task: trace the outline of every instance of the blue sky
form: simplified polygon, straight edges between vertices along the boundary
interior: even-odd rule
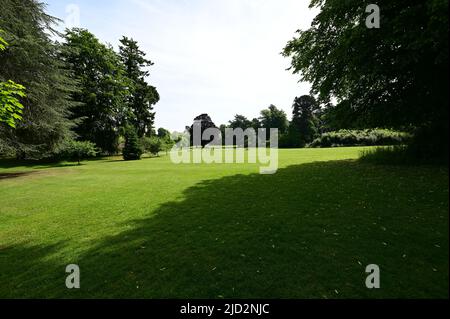
[[[179,131],[191,123],[194,117],[202,113],[209,113],[216,125],[225,124],[236,114],[242,114],[250,118],[258,117],[260,110],[272,104],[282,108],[290,115],[293,97],[309,93],[309,84],[298,82],[299,76],[286,71],[290,60],[279,55],[286,42],[294,36],[296,30],[308,28],[316,12],[308,9],[309,0],[93,0],[47,0],[49,13],[64,20],[63,27],[76,25],[88,29],[102,41],[117,47],[119,39],[124,35],[134,38],[154,63],[148,82],[157,87],[162,99],[156,106],[156,126]]]

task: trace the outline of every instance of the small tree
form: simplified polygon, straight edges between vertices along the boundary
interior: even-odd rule
[[[151,137],[149,140],[149,153],[155,156],[159,156],[158,155],[163,149],[163,143],[161,139],[157,137]]]
[[[162,139],[156,136],[151,136],[153,137],[145,137],[141,139],[142,149],[143,147],[144,152],[156,156],[162,151],[166,151],[167,144],[165,139]]]
[[[167,136],[163,139],[162,144],[162,151],[166,152],[166,156],[170,150],[173,148],[176,143],[170,136]]]
[[[137,134],[135,128],[131,126],[127,128],[125,135],[125,146],[123,150],[123,156],[124,160],[128,161],[129,160],[139,160],[141,159],[142,151],[139,145]]]
[[[66,146],[64,152],[64,156],[70,160],[74,160],[78,162],[78,165],[80,165],[82,160],[93,157],[97,156],[97,150],[95,144],[87,141],[69,141]]]

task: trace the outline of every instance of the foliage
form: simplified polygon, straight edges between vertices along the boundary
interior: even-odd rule
[[[208,114],[201,114],[194,119],[194,123],[191,127],[187,127],[187,131],[189,132],[191,140],[191,145],[196,147],[200,146],[204,148],[205,146],[209,144],[215,139],[219,139],[219,137],[210,137],[209,139],[203,140],[201,136],[200,138],[202,139],[199,145],[195,140],[194,142],[194,125],[198,125],[198,127],[200,130],[202,136],[205,131],[210,128],[217,128],[216,126]]]
[[[168,144],[165,143],[165,140],[156,136],[151,136],[153,137],[143,137],[141,140],[141,144],[144,151],[145,152],[155,156],[158,156],[160,152],[164,151],[168,151]]]
[[[229,122],[229,126],[227,127],[234,129],[240,128],[245,131],[246,129],[251,128],[252,128],[252,122],[245,117],[245,116],[237,114],[238,115],[235,115],[234,119]]]
[[[71,128],[77,124],[69,120],[70,110],[75,104],[70,100],[70,92],[77,90],[71,75],[65,70],[65,66],[59,57],[61,47],[51,39],[56,34],[52,28],[59,20],[50,16],[44,12],[45,5],[33,0],[2,0],[0,15],[0,29],[5,31],[5,39],[10,45],[0,55],[0,81],[11,80],[22,85],[27,88],[27,96],[19,99],[24,106],[22,114],[23,120],[17,123],[15,130],[5,125],[0,126],[0,151],[21,158],[38,159],[50,156],[61,147],[65,140],[72,138]]]
[[[311,147],[328,147],[351,146],[372,146],[395,145],[402,145],[407,143],[411,139],[411,135],[408,133],[401,132],[384,129],[368,129],[364,130],[342,130],[325,133],[308,145]]]
[[[448,67],[448,1],[444,0],[425,1],[421,0],[383,0],[376,3],[381,9],[381,29],[368,29],[365,24],[367,3],[356,0],[311,0],[311,6],[321,9],[309,30],[298,31],[299,35],[287,43],[283,55],[292,57],[292,72],[302,75],[302,80],[312,83],[312,93],[318,96],[320,104],[328,104],[334,96],[337,99],[340,111],[347,117],[357,118],[363,127],[393,127],[397,129],[404,127],[429,127],[435,137],[422,146],[426,148],[430,142],[442,144],[435,146],[443,153],[448,153],[448,96],[449,78],[447,73]]]
[[[20,102],[19,98],[25,97],[25,87],[10,80],[6,82],[0,82],[0,123],[5,123],[14,129],[16,126],[16,121],[22,120],[22,112],[23,106]],[[1,36],[0,39],[0,51],[4,51],[8,44]]]
[[[169,138],[170,140],[171,135],[170,131],[166,129],[162,128],[159,128],[157,132],[158,137],[163,139],[165,138]]]
[[[285,134],[287,131],[289,123],[287,119],[286,113],[282,110],[271,104],[268,109],[262,110],[260,118],[261,127],[269,130],[272,128],[278,128],[280,135]]]
[[[0,51],[1,51],[5,50],[8,45],[8,44],[0,35]],[[1,32],[2,32],[1,28],[0,31]]]
[[[137,134],[135,129],[133,126],[129,126],[126,130],[125,137],[125,146],[123,150],[123,156],[124,160],[128,161],[131,160],[140,160],[142,154],[142,150],[139,144],[139,142]]]
[[[155,114],[153,111],[153,105],[157,103],[160,98],[156,88],[147,84],[145,80],[151,74],[144,69],[155,64],[145,58],[145,53],[139,49],[137,42],[124,36],[120,41],[119,52],[120,59],[124,66],[125,70],[124,75],[127,77],[129,85],[128,89],[129,91],[126,99],[127,109],[127,122],[135,127],[139,138],[145,135],[151,135],[153,127]]]
[[[234,119],[229,122],[229,125],[221,128],[221,133],[223,137],[224,142],[223,145],[225,145],[226,141],[226,133],[225,129],[227,128],[236,129],[243,129],[241,130],[245,131],[248,129],[253,129],[257,135],[258,133],[258,129],[261,125],[258,119],[249,120],[248,118],[242,115],[237,114]],[[238,145],[241,146],[248,147],[249,143],[249,137],[245,136],[243,143],[245,143],[242,145]],[[237,143],[236,139],[233,140],[233,145],[236,145]],[[255,143],[256,145],[256,141],[251,141],[251,143]]]
[[[127,82],[122,65],[118,56],[111,47],[101,44],[97,38],[87,30],[75,28],[66,32],[63,54],[63,58],[70,66],[71,70],[76,77],[80,84],[80,91],[73,94],[73,99],[79,103],[73,110],[73,119],[79,119],[80,123],[75,130],[80,140],[86,140],[94,143],[106,154],[116,154],[118,146],[119,129],[124,123],[127,116],[124,104],[127,93]]]
[[[0,82],[0,122],[5,123],[14,129],[16,126],[16,121],[20,121],[22,118],[21,114],[22,114],[23,105],[20,102],[19,98],[25,98],[25,87],[10,80],[6,82]]]
[[[80,161],[97,156],[97,151],[96,146],[92,142],[86,141],[81,141],[69,140],[61,152],[62,157],[68,159],[77,161],[80,166]]]
[[[298,148],[304,147],[308,144],[311,143],[318,133],[318,120],[316,115],[318,107],[314,97],[305,95],[300,97],[295,98],[293,106],[293,115],[292,122],[290,123],[287,135],[287,142],[289,147]]]

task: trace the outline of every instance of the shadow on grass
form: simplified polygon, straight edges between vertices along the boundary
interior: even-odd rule
[[[164,203],[146,219],[131,221],[125,225],[129,230],[93,243],[89,251],[71,262],[80,265],[82,276],[82,290],[70,291],[45,280],[38,289],[27,283],[18,286],[20,280],[27,280],[27,274],[11,274],[8,296],[56,296],[66,298],[88,297],[165,298],[393,298],[401,297],[418,298],[426,297],[448,298],[448,173],[433,169],[400,171],[349,161],[338,161],[298,165],[280,169],[276,175],[235,175],[201,182],[185,190],[180,201]],[[39,264],[46,256],[29,256],[27,251],[15,248],[7,253],[14,261],[26,260],[30,267],[39,267],[34,275],[50,279],[56,276],[48,273],[58,268],[59,276],[65,277],[60,265]],[[372,263],[378,264],[382,271],[382,290],[368,290],[365,286],[365,266]],[[11,273],[15,263],[8,263],[6,272]],[[46,255],[48,251],[32,253]]]
[[[54,258],[50,259],[50,257],[57,253],[63,246],[62,242],[54,245],[42,246],[25,245],[21,246],[5,247],[0,246],[0,298],[23,298],[27,296],[31,296],[35,298],[48,298],[57,297],[58,293],[65,284],[65,280],[64,273],[66,265],[60,260]],[[39,287],[46,287],[44,294]]]
[[[32,172],[27,172],[9,173],[0,173],[0,180],[12,179],[21,177],[25,177],[33,174],[34,172],[30,171]]]
[[[39,161],[28,161],[8,159],[0,159],[0,168],[7,169],[18,168],[22,168],[24,167],[34,169],[44,169],[64,167],[68,167],[79,166],[78,163],[59,162]],[[82,162],[81,165],[83,165]]]
[[[408,146],[386,146],[380,147],[367,151],[363,152],[360,161],[366,163],[380,165],[412,166],[444,166],[448,167],[449,163],[448,157],[434,157],[424,156],[423,153],[414,153],[418,151]]]

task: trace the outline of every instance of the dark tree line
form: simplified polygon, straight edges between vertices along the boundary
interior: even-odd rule
[[[82,29],[67,30],[65,34],[60,34],[53,29],[59,20],[46,14],[44,4],[35,0],[2,0],[0,15],[0,30],[3,30],[2,37],[8,45],[0,53],[0,82],[11,80],[26,87],[26,96],[20,96],[19,102],[24,106],[21,115],[22,119],[16,123],[15,128],[0,122],[0,154],[4,155],[36,159],[51,157],[64,153],[67,146],[73,145],[72,140],[93,142],[101,154],[115,154],[118,150],[120,136],[124,136],[127,127],[133,126],[139,138],[151,135],[154,131],[154,117],[153,106],[160,100],[156,88],[145,82],[149,75],[148,67],[154,64],[145,57],[145,53],[139,49],[138,42],[124,36],[120,41],[119,52],[115,52],[111,46],[103,44],[89,31]],[[62,43],[56,42],[51,38],[55,35],[63,37]]]
[[[386,127],[411,130],[415,135],[411,148],[416,150],[418,156],[448,156],[448,111],[449,107],[448,92],[449,83],[448,70],[448,1],[444,0],[425,1],[421,0],[383,0],[376,2],[381,11],[381,24],[379,29],[367,29],[365,22],[367,15],[365,10],[368,3],[357,0],[311,0],[311,6],[321,9],[310,29],[298,32],[298,36],[289,42],[284,50],[284,55],[292,58],[292,71],[312,84],[312,93],[318,97],[318,102],[328,108],[328,119],[344,128],[353,127],[365,128],[372,127]],[[339,101],[335,107],[331,105],[332,97]]]

